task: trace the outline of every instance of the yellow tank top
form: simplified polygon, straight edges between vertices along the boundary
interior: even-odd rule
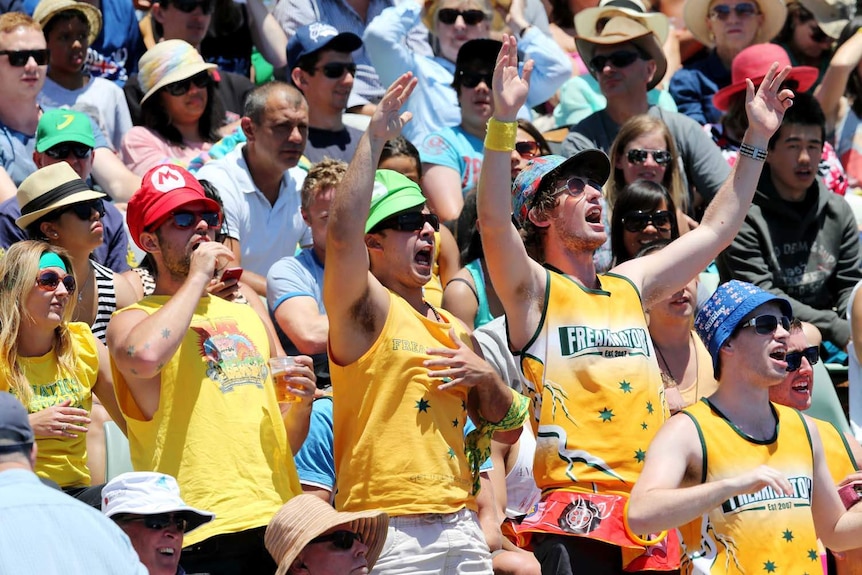
[[[432,261],[431,278],[423,288],[423,294],[427,302],[434,306],[439,308],[442,304],[443,287],[439,272],[439,258],[441,249],[440,240],[440,231],[434,233],[435,243],[435,248]]]
[[[330,359],[330,371],[333,384],[334,451],[338,485],[335,503],[337,509],[347,511],[381,509],[393,516],[427,513],[451,513],[465,507],[475,509],[475,502],[470,493],[472,483],[470,470],[465,456],[463,430],[466,419],[467,390],[460,388],[438,391],[440,380],[429,377],[422,362],[431,357],[424,352],[428,348],[454,347],[448,332],[454,326],[459,339],[470,345],[470,340],[466,330],[444,310],[437,309],[444,321],[438,322],[422,316],[402,298],[390,292],[390,308],[381,334],[364,355],[350,365],[340,366]]]
[[[626,278],[611,274],[600,276],[601,287],[597,290],[587,289],[561,273],[549,270],[544,312],[538,330],[522,352],[521,357],[537,438],[534,472],[536,483],[543,491],[560,489],[628,495],[640,472],[649,443],[667,416],[660,374],[637,290]]]
[[[189,505],[216,513],[216,519],[185,536],[184,545],[197,543],[215,535],[237,532],[265,525],[284,502],[301,491],[267,364],[270,353],[267,334],[263,323],[249,306],[227,302],[217,297],[203,297],[200,301],[180,348],[161,373],[161,392],[159,406],[151,421],[144,421],[120,371],[113,369],[119,404],[126,418],[133,466],[137,470],[153,470],[176,476],[183,498]],[[124,310],[139,309],[152,315],[168,301],[169,296],[150,296]]]
[[[792,495],[777,494],[769,486],[754,494],[743,494],[732,497],[699,519],[679,529],[683,537],[683,572],[699,574],[742,574],[763,573],[798,574],[820,572],[821,568],[811,508],[813,476],[813,453],[808,429],[801,414],[794,409],[772,403],[778,423],[773,440],[753,441],[704,399],[683,411],[695,422],[703,450],[704,473],[701,482],[715,481],[734,476],[762,465],[767,465],[779,471],[788,479],[794,490]]]
[[[828,421],[812,418],[818,429],[824,449],[824,456],[833,481],[836,485],[851,473],[857,471],[857,463],[843,433],[838,430],[835,425]]]

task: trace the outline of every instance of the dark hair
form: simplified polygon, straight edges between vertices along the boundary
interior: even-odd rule
[[[531,258],[541,264],[545,263],[544,239],[547,234],[547,228],[538,226],[527,218],[520,228],[520,234],[528,254]],[[546,214],[556,206],[559,197],[554,192],[559,179],[544,177],[538,187],[531,201],[528,202],[528,210],[533,210],[538,214]]]
[[[633,211],[653,211],[664,201],[670,214],[671,226],[671,240],[679,237],[679,229],[676,217],[676,207],[670,194],[663,185],[647,180],[637,180],[622,188],[613,207],[611,226],[611,246],[616,265],[632,259],[633,255],[627,253],[623,239],[624,227],[622,220],[625,215]]]
[[[417,148],[408,140],[402,136],[386,141],[382,150],[378,165],[391,158],[404,156],[412,158],[416,164],[418,174],[421,179],[422,175],[422,162]]]
[[[243,108],[243,116],[249,118],[253,124],[259,126],[262,124],[268,101],[273,94],[280,91],[284,93],[285,97],[292,104],[296,106],[308,106],[302,93],[296,87],[281,81],[272,81],[261,85],[253,89],[246,97]]]
[[[534,139],[539,146],[540,150],[540,155],[550,155],[552,152],[549,144],[540,131],[529,121],[522,119],[518,119],[517,122],[518,129],[524,130],[526,132]]]
[[[821,132],[821,142],[826,143],[826,121],[825,116],[819,103],[813,95],[806,93],[797,93],[794,97],[793,105],[785,111],[783,120],[779,128],[772,136],[769,141],[768,146],[770,150],[774,149],[777,142],[784,127],[790,125],[813,126],[819,127]],[[815,160],[819,163],[819,157]]]
[[[48,22],[46,22],[42,29],[46,41],[54,27],[59,24],[76,18],[82,22],[87,26],[88,34],[90,31],[90,23],[86,16],[82,11],[75,9],[67,9],[59,12],[52,16]]]
[[[850,104],[853,111],[857,116],[862,116],[862,79],[859,74],[857,66],[854,66],[852,71],[848,79],[845,91],[845,95],[849,96]],[[836,48],[839,47],[856,34],[859,29],[862,28],[862,16],[854,16],[844,28],[838,38]]]
[[[637,252],[633,258],[636,259],[660,250],[669,245],[674,240],[661,238],[652,241],[642,246]]]
[[[183,146],[184,144],[182,135],[173,124],[172,120],[168,115],[161,101],[160,94],[166,90],[164,86],[144,102],[141,106],[141,124],[154,131],[171,144]],[[218,131],[225,123],[225,109],[220,99],[216,97],[215,86],[212,82],[206,89],[207,93],[207,104],[198,122],[198,134],[204,140],[212,143],[218,141],[221,137]]]

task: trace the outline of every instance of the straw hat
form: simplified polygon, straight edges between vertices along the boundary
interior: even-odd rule
[[[728,111],[732,97],[746,90],[746,78],[751,79],[756,88],[761,83],[773,62],[779,62],[779,71],[791,63],[785,50],[778,45],[771,44],[755,44],[741,51],[733,60],[731,70],[732,83],[716,92],[713,96],[713,103],[718,110]],[[794,66],[785,81],[794,80],[799,84],[795,91],[805,92],[813,85],[818,76],[818,69],[808,66]]]
[[[758,6],[763,16],[763,23],[755,38],[754,43],[765,43],[771,41],[781,30],[786,20],[787,8],[783,0],[749,0]],[[699,42],[710,48],[715,46],[714,38],[707,26],[706,21],[708,16],[711,0],[686,0],[683,14],[686,27]]]
[[[380,554],[386,538],[388,525],[388,515],[383,511],[337,512],[330,505],[314,495],[302,494],[292,498],[282,506],[269,523],[265,533],[265,546],[278,565],[277,575],[284,575],[298,555],[312,539],[337,526],[346,525],[346,529],[359,533],[368,550],[366,556],[369,570],[373,567]]]
[[[217,65],[206,62],[194,47],[182,40],[175,39],[160,42],[145,52],[139,61],[138,81],[145,96],[140,100],[142,104],[160,89],[170,84],[190,78],[203,71],[216,69]]]
[[[19,228],[23,229],[43,216],[59,208],[74,204],[105,197],[106,194],[92,190],[66,162],[60,162],[39,169],[26,178],[19,186],[17,192],[17,199],[22,215],[15,221]]]
[[[661,46],[655,33],[638,21],[625,16],[617,16],[610,19],[602,30],[600,34],[593,36],[588,35],[576,36],[576,46],[584,62],[588,64],[592,61],[597,46],[610,46],[627,43],[632,43],[649,55],[656,65],[656,71],[647,87],[651,89],[657,85],[665,75],[667,62]],[[594,78],[597,74],[590,68],[590,73]]]
[[[656,35],[660,44],[664,45],[669,33],[669,21],[666,15],[659,12],[649,12],[640,0],[601,0],[598,6],[581,10],[574,16],[575,32],[582,35],[591,35],[596,34],[596,25],[599,20],[604,18],[608,19],[617,16],[625,16],[637,20]]]
[[[73,0],[41,0],[36,7],[33,13],[33,19],[37,21],[43,29],[56,14],[68,10],[73,10],[81,12],[87,20],[89,25],[89,30],[88,43],[92,46],[102,27],[102,17],[99,10],[90,4]]]
[[[798,0],[799,3],[813,15],[818,25],[824,33],[833,39],[838,39],[843,29],[849,22],[852,15],[853,5],[841,0]]]

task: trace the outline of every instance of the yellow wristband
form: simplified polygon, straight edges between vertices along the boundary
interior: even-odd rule
[[[627,498],[623,511],[623,525],[626,535],[633,541],[645,547],[655,546],[660,543],[666,538],[667,534],[666,530],[658,534],[658,536],[651,540],[644,539],[632,532],[628,523],[628,513],[629,501]]]
[[[501,122],[491,117],[488,123],[484,147],[489,150],[504,152],[512,152],[515,148],[516,138],[518,125],[517,122]]]

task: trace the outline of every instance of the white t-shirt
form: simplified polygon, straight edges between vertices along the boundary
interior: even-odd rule
[[[848,368],[849,390],[849,412],[851,429],[853,434],[858,441],[862,442],[862,367],[857,359],[854,347],[854,343],[851,339],[846,349],[849,359]],[[847,313],[847,320],[852,323],[852,313],[853,303],[857,292],[862,284],[860,281],[854,288],[848,300]]]

